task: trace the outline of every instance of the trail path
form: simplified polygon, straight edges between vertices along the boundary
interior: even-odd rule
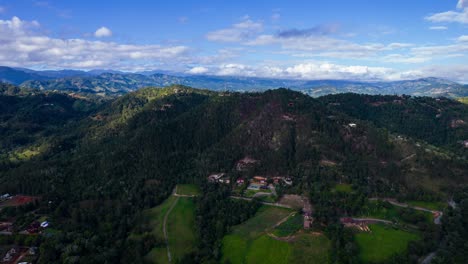
[[[164,217],[163,226],[163,231],[167,249],[167,254],[169,262],[172,262],[172,258],[171,254],[170,249],[168,238],[167,227],[167,220],[169,215],[177,203],[180,197],[177,197],[169,209],[166,213]],[[176,190],[176,188],[174,191],[174,195]]]

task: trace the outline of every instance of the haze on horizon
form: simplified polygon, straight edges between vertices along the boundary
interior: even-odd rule
[[[468,52],[468,0],[418,0],[414,1],[384,0],[371,4],[364,0],[349,1],[339,0],[331,2],[320,1],[221,1],[210,0],[190,1],[119,1],[114,3],[94,1],[47,1],[25,0],[12,1],[0,0],[0,65],[36,69],[107,69],[129,71],[161,70],[192,74],[298,79],[402,80],[433,76],[460,82],[468,83],[468,67],[466,63]]]

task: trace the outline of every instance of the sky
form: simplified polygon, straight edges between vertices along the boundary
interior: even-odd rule
[[[242,0],[234,1],[210,0],[186,1],[177,0],[163,1],[105,1],[71,0],[63,1],[45,0],[0,0],[0,65],[41,70],[46,69],[108,69],[134,72],[154,70],[191,74],[297,79],[313,80],[320,79],[339,79],[368,81],[379,80],[389,81],[427,77],[439,77],[468,84],[468,0],[384,0],[276,1]]]

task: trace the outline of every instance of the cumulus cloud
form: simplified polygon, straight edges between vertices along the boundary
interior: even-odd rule
[[[449,28],[445,26],[433,26],[428,28],[431,30],[446,30]]]
[[[263,24],[260,22],[256,22],[245,16],[242,21],[231,26],[231,27],[210,32],[206,34],[206,38],[211,41],[222,42],[238,42],[243,41],[250,38],[263,30]]]
[[[111,37],[113,33],[112,32],[111,30],[106,27],[101,27],[95,31],[94,35],[99,38],[104,37]]]
[[[11,20],[0,20],[0,65],[17,66],[25,67],[44,66],[51,68],[81,68],[86,69],[100,67],[112,67],[118,69],[144,63],[159,64],[179,62],[184,59],[189,51],[188,47],[182,46],[140,45],[133,45],[121,44],[113,42],[93,41],[82,39],[64,39],[52,38],[43,34],[37,21],[24,21],[15,16]]]
[[[187,73],[192,74],[204,74],[210,71],[209,70],[209,69],[205,67],[199,66],[195,67],[194,67],[187,71]]]
[[[277,37],[282,38],[291,38],[315,36],[320,36],[332,34],[337,32],[339,28],[339,24],[323,24],[325,25],[320,25],[313,27],[305,29],[294,29],[296,28],[284,30],[278,32]]]

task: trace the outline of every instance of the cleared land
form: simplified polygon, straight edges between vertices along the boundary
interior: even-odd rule
[[[193,184],[180,184],[178,185],[177,186],[176,193],[179,195],[195,196],[200,194],[200,190],[198,186]]]
[[[151,226],[153,227],[153,234],[158,237],[164,240],[164,218],[173,203],[176,202],[176,203],[167,218],[167,224],[166,228],[168,236],[168,241],[172,257],[172,263],[176,263],[178,259],[191,252],[196,247],[197,239],[195,229],[195,205],[192,198],[171,196],[162,204],[145,212],[146,216],[150,219]],[[153,263],[170,263],[169,261],[166,247],[159,247],[151,250],[145,258],[147,260]]]
[[[418,240],[420,238],[418,234],[396,229],[383,225],[377,224],[369,225],[371,232],[358,233],[355,237],[360,249],[360,258],[364,263],[375,262],[382,262],[394,255],[404,253],[407,249],[409,242]]]
[[[335,191],[339,192],[348,193],[352,192],[352,186],[349,184],[337,184],[334,188]]]
[[[299,221],[299,216],[302,221],[302,215],[298,214],[292,216],[286,221],[282,223],[273,230],[274,226],[291,214],[292,210],[268,206],[263,206],[255,216],[242,224],[234,227],[233,232],[224,238],[222,247],[223,257],[221,263],[228,261],[233,264],[242,263],[270,263],[275,264],[298,263],[327,263],[329,244],[328,239],[322,235],[314,235],[305,233],[299,234],[291,241],[285,242],[270,236],[266,233],[271,231],[283,234],[288,234],[295,233],[300,228]]]

